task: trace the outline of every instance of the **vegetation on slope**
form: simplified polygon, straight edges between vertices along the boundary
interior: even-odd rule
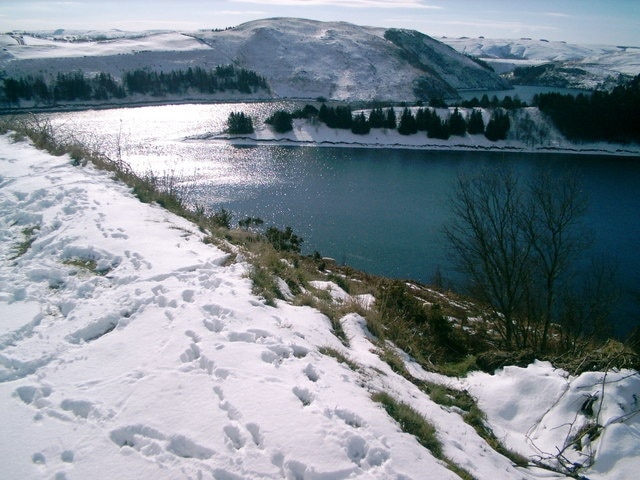
[[[28,101],[43,105],[54,105],[65,102],[82,101],[104,101],[112,99],[122,99],[136,94],[163,97],[170,95],[185,95],[190,93],[211,94],[228,91],[236,91],[243,94],[250,94],[260,90],[268,91],[266,80],[254,72],[231,65],[221,66],[211,70],[206,70],[200,67],[190,67],[186,70],[175,70],[166,72],[141,69],[125,72],[119,80],[107,73],[99,73],[90,77],[81,72],[59,73],[53,78],[46,78],[41,75],[16,78],[3,78],[0,100],[10,105],[19,106],[21,101]]]

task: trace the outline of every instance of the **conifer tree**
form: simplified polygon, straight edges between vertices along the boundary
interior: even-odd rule
[[[508,115],[501,109],[496,109],[485,129],[485,137],[492,141],[502,140],[506,139],[507,133],[510,127],[510,121]]]
[[[365,116],[363,112],[361,112],[354,117],[352,123],[351,129],[352,133],[357,134],[368,134],[370,131],[370,126],[369,122]]]
[[[395,112],[393,108],[394,107],[389,107],[386,112],[386,116],[384,124],[384,128],[393,129],[397,128],[397,122]]]
[[[451,135],[463,136],[466,132],[467,127],[466,122],[464,118],[456,107],[449,119],[449,131]]]
[[[400,118],[400,122],[398,128],[398,132],[403,135],[408,135],[412,134],[417,133],[417,126],[416,121],[411,111],[408,107],[405,107],[402,113]]]
[[[385,123],[385,115],[381,107],[376,107],[370,113],[368,121],[371,128],[383,128]]]
[[[484,133],[485,127],[483,118],[481,110],[475,108],[470,114],[467,124],[467,130],[469,134],[480,134]]]

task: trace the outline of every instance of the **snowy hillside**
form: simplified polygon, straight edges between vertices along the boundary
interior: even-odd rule
[[[3,48],[0,64],[10,76],[76,71],[96,72],[103,71],[119,77],[123,71],[141,68],[156,70],[184,69],[190,66],[210,68],[231,63],[256,72],[265,77],[277,97],[310,98],[321,96],[332,99],[351,100],[391,99],[400,100],[427,99],[434,96],[455,97],[457,89],[497,89],[509,87],[504,80],[449,47],[418,32],[358,26],[342,22],[321,22],[298,19],[279,18],[250,22],[226,31],[201,31],[188,33],[154,32],[139,35],[96,32],[90,35],[77,32],[41,32],[37,35],[17,34],[0,36],[0,43]]]
[[[631,76],[640,75],[640,46],[581,45],[569,44],[564,42],[530,39],[505,39],[465,38],[442,38],[441,41],[462,53],[471,55],[485,60],[499,73],[511,72],[515,67],[551,63],[567,70],[565,76],[570,77],[572,68],[586,72],[572,80],[572,87],[594,88],[597,84],[615,81],[620,74]]]
[[[382,390],[412,407],[435,426],[446,459],[480,479],[565,478],[541,468],[519,468],[494,450],[463,420],[459,409],[439,405],[382,361],[360,315],[350,313],[340,320],[350,342],[347,348],[333,334],[329,320],[315,309],[279,302],[272,308],[251,292],[247,263],[203,242],[203,234],[192,224],[155,206],[141,204],[124,186],[91,167],[73,167],[68,156],[54,157],[0,136],[0,361],[0,478],[20,479],[154,478],[277,479],[451,479],[459,477],[395,422],[371,395]],[[558,460],[588,466],[579,472],[592,479],[629,479],[640,469],[640,420],[638,401],[640,378],[634,371],[583,374],[576,379],[542,362],[525,368],[506,368],[494,375],[476,373],[463,380],[427,373],[406,358],[407,367],[414,377],[469,391],[483,408],[496,435],[509,446],[532,460],[558,466]],[[600,425],[599,435],[584,436],[577,446],[570,442],[592,425]],[[336,284],[322,283],[336,300],[348,297]]]

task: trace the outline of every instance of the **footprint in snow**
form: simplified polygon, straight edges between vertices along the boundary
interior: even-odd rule
[[[313,393],[309,390],[305,388],[298,387],[294,387],[292,390],[295,396],[299,399],[303,406],[309,406],[313,402],[314,398]]]
[[[242,435],[238,427],[234,425],[226,425],[223,429],[228,443],[233,449],[238,450],[245,446],[246,441]]]
[[[308,379],[314,383],[318,381],[320,377],[319,374],[316,369],[312,364],[308,364],[306,368],[305,366],[304,372]]]

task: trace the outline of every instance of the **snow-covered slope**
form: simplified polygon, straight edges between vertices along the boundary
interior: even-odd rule
[[[464,38],[442,38],[441,41],[454,48],[459,52],[483,59],[493,66],[498,73],[510,72],[516,67],[551,63],[568,70],[564,74],[569,78],[571,69],[583,70],[584,74],[577,76],[575,71],[571,86],[578,87],[592,88],[600,84],[614,83],[620,74],[631,76],[640,75],[640,46],[581,45],[571,44],[565,42],[530,39],[495,39],[462,37]]]
[[[156,32],[138,35],[110,35],[99,33],[81,36],[77,31],[70,37],[81,41],[61,41],[61,34],[41,33],[36,37],[25,34],[0,36],[0,43],[4,49],[0,64],[9,75],[38,74],[81,69],[88,72],[104,71],[119,76],[123,71],[138,68],[169,70],[198,65],[207,68],[230,63],[255,71],[266,78],[275,95],[281,97],[310,98],[321,96],[332,99],[349,100],[389,99],[400,100],[427,99],[434,96],[454,97],[456,89],[499,89],[509,86],[501,78],[445,45],[417,32],[358,26],[342,22],[321,22],[301,19],[278,18],[251,22],[223,31],[203,31],[181,34],[173,32]]]
[[[332,334],[329,320],[316,310],[283,303],[271,308],[251,292],[248,265],[205,243],[196,226],[155,206],[140,204],[126,188],[93,167],[73,167],[69,156],[53,157],[4,136],[0,138],[0,464],[0,478],[84,479],[88,478],[343,479],[453,479],[458,477],[401,428],[370,395],[381,389],[413,407],[436,426],[445,456],[478,479],[562,478],[545,470],[517,468],[489,447],[462,419],[458,410],[437,405],[418,388],[394,372],[378,357],[362,317],[351,313],[340,320],[351,344],[347,348]],[[476,374],[462,380],[431,375],[406,359],[412,375],[469,391],[478,398],[499,438],[518,451],[539,459],[556,452],[578,428],[595,421],[603,426],[598,437],[564,453],[570,461],[584,462],[590,452],[596,464],[582,473],[593,479],[629,479],[640,467],[640,419],[637,396],[640,380],[636,371],[587,374],[573,378],[540,362],[529,368],[508,368],[497,375]],[[322,346],[334,349],[360,366],[356,371],[328,355]],[[583,407],[588,396],[596,396],[590,416]],[[333,289],[334,298],[345,298],[337,285],[321,284]]]

